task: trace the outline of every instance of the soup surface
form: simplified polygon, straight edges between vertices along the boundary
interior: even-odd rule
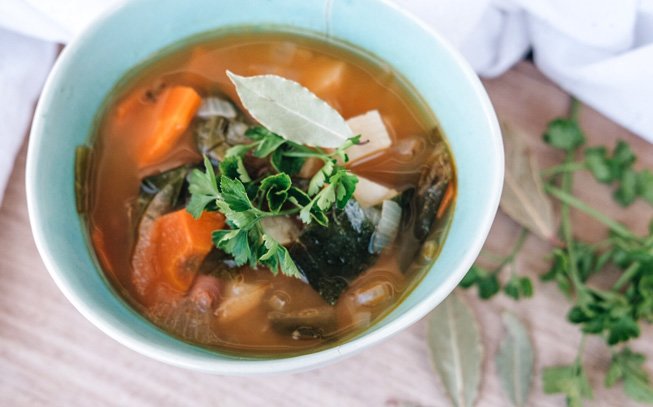
[[[413,90],[385,63],[346,45],[295,33],[242,31],[197,39],[164,52],[147,61],[121,81],[101,112],[92,142],[81,203],[96,257],[112,285],[137,311],[164,330],[184,340],[239,355],[294,354],[329,346],[364,331],[396,306],[433,262],[444,237],[455,194],[453,165],[434,118]],[[378,149],[363,145],[351,147],[352,160],[344,165],[359,178],[354,196],[346,208],[329,211],[329,227],[311,229],[295,219],[283,219],[279,228],[291,238],[283,242],[303,274],[301,279],[273,273],[266,267],[236,266],[233,257],[212,245],[211,230],[229,227],[218,212],[204,212],[200,228],[184,209],[188,202],[188,174],[194,167],[203,170],[202,155],[208,154],[219,172],[220,148],[203,144],[201,138],[220,129],[229,147],[243,142],[243,130],[257,124],[244,108],[225,71],[244,76],[275,74],[302,84],[338,111],[345,119],[378,116],[390,144]],[[395,237],[376,251],[369,235],[358,234],[352,214],[360,215],[374,230],[387,206],[401,208],[401,221]],[[180,137],[166,150],[152,135],[178,124],[166,110],[166,102],[175,99],[194,106]],[[250,174],[271,170],[249,154],[243,159]],[[307,160],[292,180],[300,184],[316,173]],[[208,98],[231,102],[233,109],[205,109]],[[188,249],[188,241],[172,236],[181,229],[194,235],[194,250]],[[162,230],[156,240],[151,233],[153,222]],[[193,94],[192,89],[203,101],[198,111]],[[364,119],[361,134],[365,142],[368,120]],[[168,279],[166,269],[176,277]],[[356,147],[365,153],[354,154]]]

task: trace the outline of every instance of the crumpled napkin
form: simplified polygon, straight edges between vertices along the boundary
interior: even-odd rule
[[[50,69],[56,54],[56,48],[54,44],[34,39],[0,28],[0,204],[6,184],[13,167],[15,158],[24,137],[28,130],[35,103],[46,76]]]
[[[581,100],[642,137],[653,143],[653,0],[391,0],[437,30],[458,48],[481,76],[499,76],[532,50],[535,63],[542,72],[561,87]],[[54,54],[54,42],[67,43],[98,15],[121,0],[1,0],[0,5],[0,36],[0,90],[3,97],[0,103],[0,198],[13,163],[13,158],[28,124],[33,104]]]

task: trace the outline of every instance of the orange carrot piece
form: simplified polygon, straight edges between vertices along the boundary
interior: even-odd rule
[[[212,237],[212,231],[224,228],[225,220],[223,215],[217,212],[206,212],[198,219],[193,218],[186,210],[182,209],[165,215],[156,220],[153,230],[154,242],[156,249],[154,262],[156,273],[161,279],[176,289],[183,291],[189,290],[202,262],[213,246]]]
[[[146,166],[155,163],[166,155],[174,146],[180,137],[189,126],[201,104],[201,98],[197,92],[191,87],[179,86],[174,86],[161,92],[156,102],[156,122],[152,128],[152,132],[145,138],[143,150],[139,158],[141,166]]]
[[[436,214],[436,218],[439,219],[443,216],[448,208],[451,204],[453,200],[454,196],[454,186],[452,181],[448,185]]]

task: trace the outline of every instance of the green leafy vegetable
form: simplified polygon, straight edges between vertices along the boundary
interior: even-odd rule
[[[599,147],[587,148],[585,151],[585,163],[590,171],[599,182],[605,183],[609,183],[613,181],[614,177],[612,170],[607,157],[607,151],[605,147],[601,146]]]
[[[288,197],[288,192],[291,187],[292,183],[290,176],[284,173],[279,173],[281,174],[272,175],[265,178],[261,181],[259,188],[259,193],[265,194],[267,203],[270,210],[277,213],[281,210]]]
[[[611,387],[621,380],[624,384],[624,392],[633,400],[645,403],[653,403],[653,388],[648,375],[642,366],[645,360],[644,355],[632,352],[629,348],[624,348],[622,351],[613,355],[611,363],[605,379],[605,383],[607,387]]]
[[[301,276],[301,273],[292,259],[287,249],[269,236],[267,235],[263,235],[264,244],[267,251],[260,257],[259,261],[270,268],[274,275],[278,274],[278,270],[281,270],[284,275]]]
[[[548,126],[544,136],[544,141],[556,148],[567,151],[572,151],[584,144],[586,139],[576,120],[564,118],[559,118],[552,121]]]
[[[242,158],[239,156],[229,156],[220,163],[220,173],[226,175],[227,177],[240,179],[242,182],[246,183],[252,181],[244,165]]]
[[[583,368],[578,364],[566,366],[557,366],[545,368],[543,374],[543,386],[544,392],[549,394],[560,393],[565,394],[568,407],[579,407],[583,405],[583,399],[592,399],[592,390],[589,382]]]
[[[639,236],[627,227],[574,196],[573,172],[588,170],[597,181],[613,187],[612,199],[624,207],[641,198],[653,205],[653,172],[649,169],[638,171],[634,168],[637,158],[632,149],[625,141],[619,141],[611,152],[606,146],[585,147],[585,136],[578,123],[578,103],[574,102],[569,117],[555,119],[549,125],[543,137],[545,142],[565,153],[564,162],[542,172],[543,180],[523,178],[521,183],[531,182],[531,186],[518,185],[522,189],[536,190],[543,182],[543,190],[560,203],[559,241],[547,239],[554,245],[549,256],[551,263],[549,271],[541,276],[542,281],[553,281],[572,303],[566,318],[586,335],[596,335],[605,341],[614,357],[606,378],[606,385],[610,386],[619,381],[623,381],[625,394],[637,401],[652,402],[650,381],[643,368],[644,356],[620,347],[625,343],[640,336],[642,324],[653,320],[653,220],[647,235]],[[511,275],[502,288],[507,296],[517,299],[532,295],[532,285],[529,280],[514,273],[514,259],[522,248],[518,241],[508,256],[500,260],[499,266],[490,268],[474,265],[460,284],[464,287],[477,286],[480,298],[487,298],[497,293],[501,286],[500,271],[512,270]],[[581,344],[574,364],[546,368],[543,376],[545,392],[566,394],[569,405],[582,405],[583,400],[591,397],[591,388],[580,361],[584,354]],[[578,240],[575,236],[571,219],[571,210],[580,211],[605,226],[608,231],[608,237],[597,242],[588,243]],[[612,286],[594,287],[590,279],[593,275],[608,272],[618,274]],[[511,215],[522,227],[535,232],[531,220]],[[507,165],[506,172],[516,172],[514,166]]]
[[[637,175],[637,192],[639,196],[640,196],[650,204],[653,205],[653,173],[649,170],[644,170]]]
[[[360,142],[360,136],[351,137],[350,131],[339,128],[339,120],[344,121],[334,110],[296,83],[274,76],[246,78],[229,73],[251,114],[263,122],[270,122],[283,132],[283,136],[262,126],[253,126],[245,131],[245,136],[253,142],[231,146],[218,166],[220,176],[216,177],[212,163],[205,157],[205,171],[194,170],[188,178],[191,197],[186,209],[197,218],[205,210],[217,210],[225,215],[229,229],[213,232],[213,240],[216,246],[233,257],[236,265],[267,266],[272,272],[302,278],[301,274],[286,248],[264,232],[261,221],[268,217],[296,215],[307,225],[313,222],[326,227],[329,221],[326,213],[333,208],[343,209],[354,193],[358,178],[338,163],[338,159],[347,162],[346,149]],[[324,163],[320,171],[310,180],[306,191],[295,186],[291,177],[298,173],[307,158],[316,158]],[[267,159],[273,171],[258,179],[252,179],[244,162],[251,156],[261,160]],[[327,141],[319,145],[335,148],[329,152],[306,145],[311,143],[314,136]],[[271,120],[271,111],[279,116]],[[300,110],[300,102],[306,104]]]
[[[516,300],[523,298],[527,298],[532,297],[533,293],[533,288],[531,280],[527,277],[511,276],[509,280],[506,283],[503,290],[506,295]]]
[[[522,230],[509,254],[501,258],[500,263],[495,267],[489,270],[476,264],[472,266],[459,285],[464,288],[468,288],[477,285],[479,297],[483,299],[489,299],[501,291],[502,286],[498,276],[505,270],[510,270],[511,274],[510,278],[503,287],[504,292],[510,297],[516,300],[522,297],[531,297],[533,293],[532,283],[528,277],[518,276],[515,273],[515,261],[528,236],[528,231],[524,228]]]
[[[254,268],[259,264],[266,265],[276,274],[279,270],[285,275],[300,278],[301,274],[290,257],[286,249],[264,233],[260,223],[262,219],[279,215],[289,196],[293,196],[295,203],[302,199],[302,194],[292,187],[291,180],[287,174],[276,174],[264,178],[258,186],[258,193],[265,197],[267,209],[255,206],[248,195],[245,185],[238,177],[232,179],[227,175],[221,175],[219,179],[219,188],[211,163],[205,158],[205,173],[195,169],[189,178],[191,197],[187,209],[194,217],[199,217],[209,204],[214,203],[217,209],[224,214],[231,229],[214,231],[213,240],[217,247],[233,256],[237,265],[248,264]],[[285,212],[284,214],[298,213],[299,207]]]
[[[563,118],[559,118],[552,121],[547,128],[544,134],[544,141],[556,148],[567,151],[572,151],[584,144],[585,144],[585,137],[576,120]]]
[[[205,157],[204,161],[206,172],[202,172],[198,170],[192,171],[189,177],[189,191],[191,194],[191,198],[187,206],[187,211],[196,218],[199,218],[206,207],[211,203],[219,199],[220,195],[218,189],[216,177],[212,165],[207,157]]]

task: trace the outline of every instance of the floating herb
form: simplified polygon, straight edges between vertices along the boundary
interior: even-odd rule
[[[347,139],[353,136],[352,132],[340,114],[324,101],[320,99],[307,89],[296,82],[274,75],[264,75],[248,77],[243,77],[227,71],[227,75],[234,84],[243,104],[253,117],[266,128],[288,140],[308,146],[334,148],[340,147]]]
[[[197,218],[205,210],[217,210],[225,215],[229,229],[213,232],[213,240],[216,246],[233,257],[237,265],[266,266],[275,274],[280,271],[284,275],[301,278],[301,274],[286,248],[265,232],[261,222],[267,218],[295,215],[305,224],[316,223],[325,227],[328,222],[327,212],[334,207],[342,209],[353,196],[358,178],[338,162],[348,162],[346,149],[360,143],[360,136],[351,137],[350,131],[338,113],[296,82],[270,75],[246,78],[227,73],[234,83],[243,102],[253,116],[263,123],[283,133],[279,134],[263,126],[252,126],[244,134],[252,143],[234,145],[226,151],[226,157],[219,164],[219,175],[215,175],[213,164],[205,157],[205,171],[194,170],[189,177],[189,190],[192,195],[186,209]],[[322,160],[323,166],[303,190],[294,185],[291,176],[297,173],[307,158]],[[248,154],[259,159],[267,159],[275,171],[259,179],[252,179],[244,163]],[[318,145],[335,148],[329,152],[308,145]]]

